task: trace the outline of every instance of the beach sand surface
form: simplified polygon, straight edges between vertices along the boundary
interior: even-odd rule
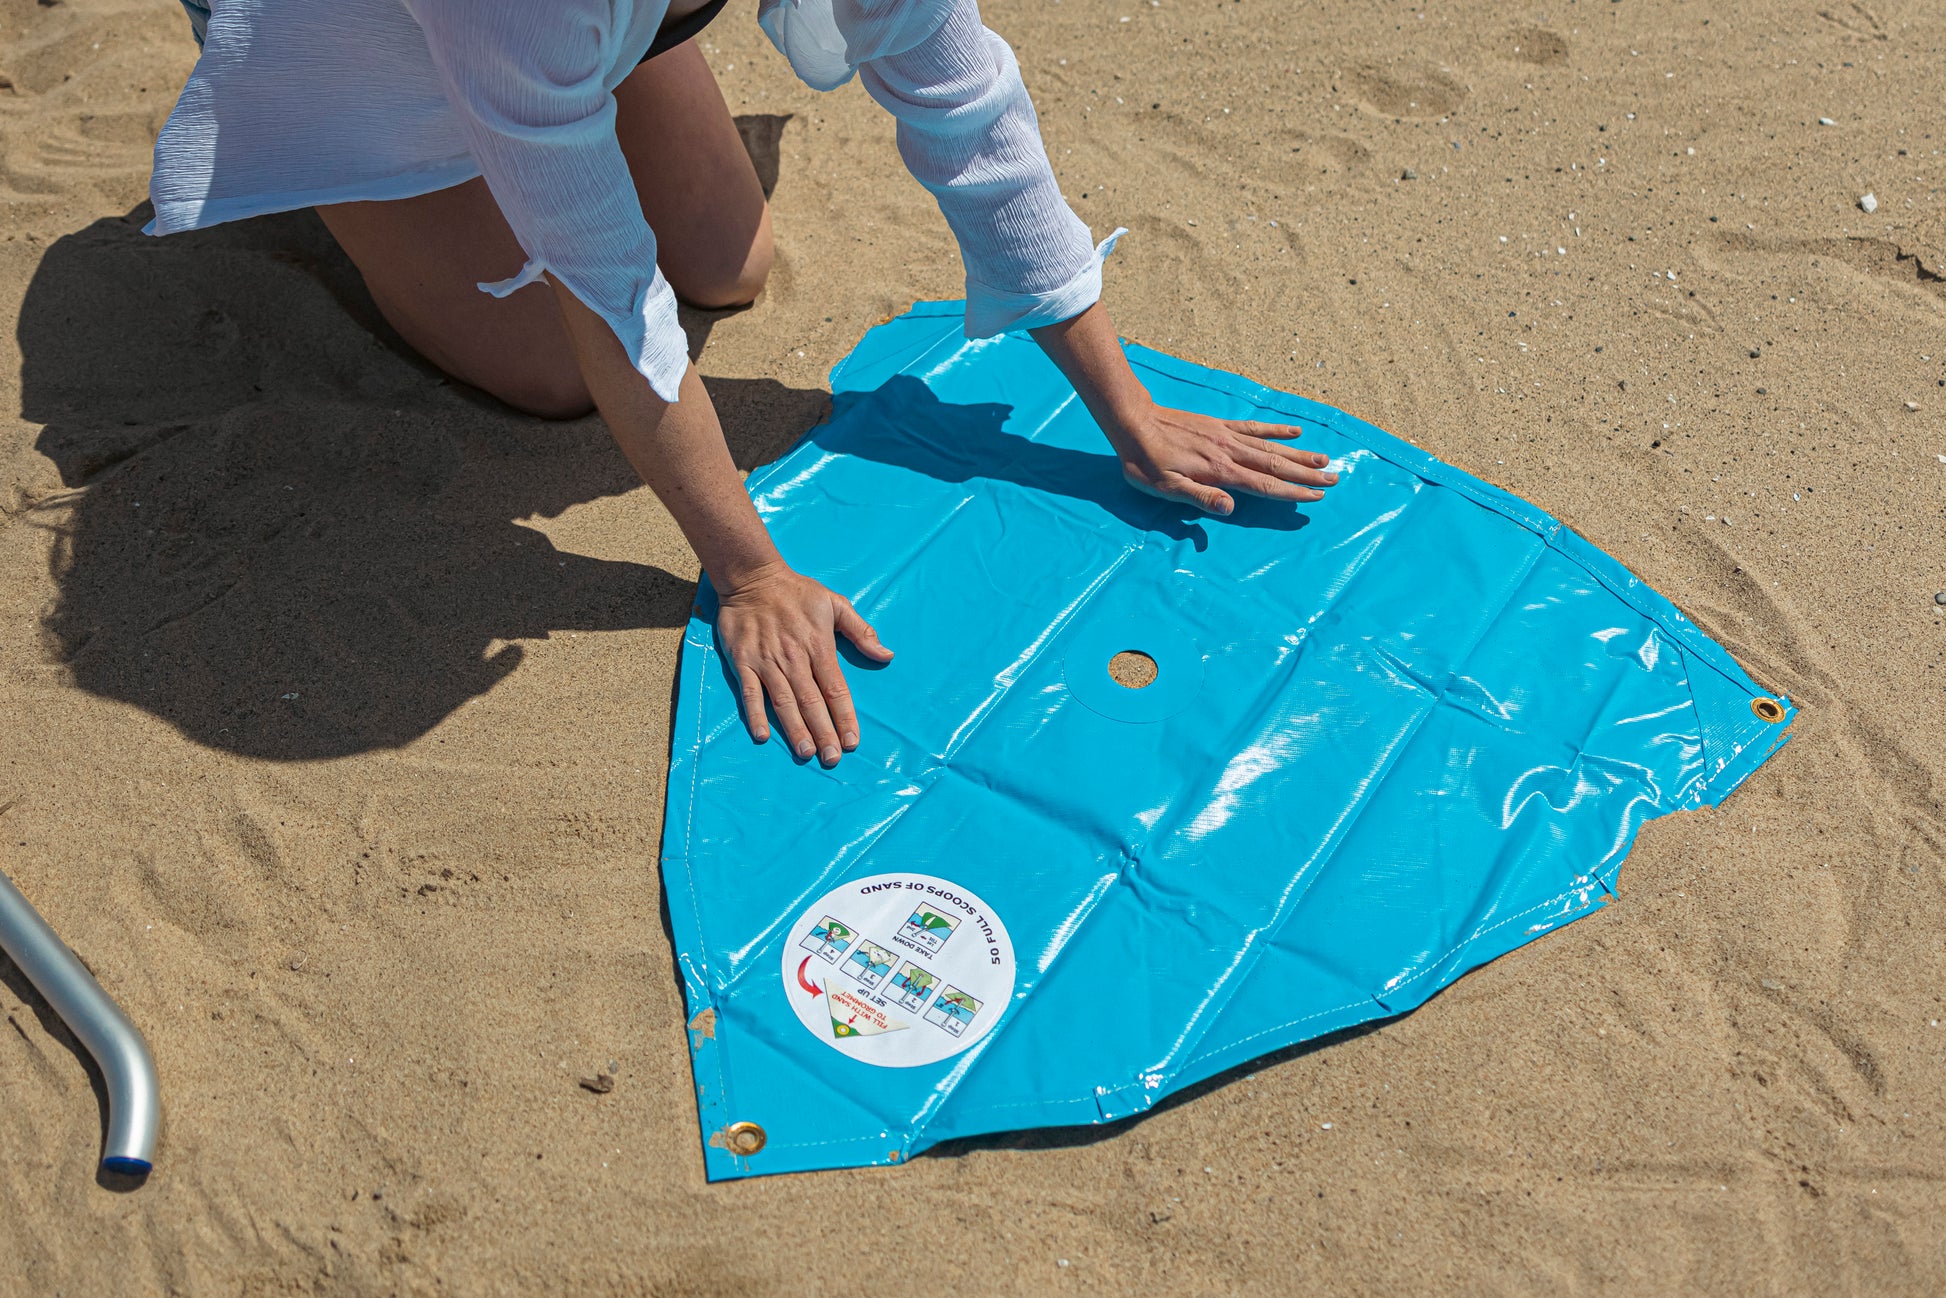
[[[1312,0],[988,0],[987,20],[1016,45],[1065,192],[1098,234],[1131,228],[1107,271],[1107,303],[1130,338],[1336,403],[1547,509],[1640,574],[1803,710],[1787,748],[1720,808],[1649,825],[1624,868],[1620,901],[1469,976],[1414,1015],[1314,1049],[1286,1052],[1120,1127],[993,1138],[889,1168],[706,1185],[657,866],[673,672],[698,565],[596,420],[543,424],[443,379],[384,330],[355,273],[308,212],[156,241],[140,234],[151,144],[196,54],[180,9],[162,0],[0,1],[0,316],[17,322],[0,363],[0,860],[153,1043],[167,1111],[156,1171],[141,1188],[98,1184],[99,1083],[16,969],[0,971],[0,1293],[19,1294],[1911,1294],[1946,1292],[1946,606],[1946,36],[1946,9],[1920,0],[1323,5]],[[827,371],[870,326],[917,300],[961,293],[950,233],[897,161],[890,123],[856,84],[824,97],[800,87],[742,11],[711,26],[703,43],[776,186],[777,272],[753,310],[690,320],[738,462],[766,463],[824,415]]]

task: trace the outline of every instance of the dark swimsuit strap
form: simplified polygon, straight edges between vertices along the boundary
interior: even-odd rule
[[[665,24],[658,32],[641,62],[645,62],[697,36],[727,6],[728,0],[709,0],[702,7],[672,24]]]

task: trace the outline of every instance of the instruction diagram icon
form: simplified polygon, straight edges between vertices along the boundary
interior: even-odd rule
[[[914,911],[901,930],[900,937],[929,954],[938,954],[959,924],[958,917],[945,914],[926,903],[921,903]]]
[[[841,922],[827,915],[816,924],[799,944],[801,948],[809,950],[826,962],[835,964],[851,944],[854,934],[850,928]]]

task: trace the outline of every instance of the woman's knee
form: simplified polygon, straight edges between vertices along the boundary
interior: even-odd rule
[[[589,414],[595,405],[578,368],[565,370],[554,367],[525,373],[506,373],[474,380],[476,385],[507,405],[524,413],[549,420],[573,420]]]
[[[618,140],[634,174],[642,212],[657,236],[659,263],[678,296],[694,306],[719,309],[748,305],[762,292],[773,262],[771,218],[764,190],[740,132],[705,58],[693,39],[640,66],[616,91]]]
[[[773,264],[774,251],[769,210],[766,204],[760,215],[756,229],[740,259],[733,254],[708,259],[706,264],[697,265],[698,258],[664,271],[679,297],[694,306],[709,309],[728,309],[751,305],[763,291]]]
[[[510,319],[506,302],[491,299],[463,300],[452,309],[431,319],[368,282],[380,312],[408,345],[447,375],[480,390],[515,409],[544,419],[575,419],[590,413],[594,405],[576,358],[556,315],[528,310]],[[469,311],[485,318],[469,320]],[[531,298],[519,305],[532,308]]]
[[[481,293],[476,284],[518,264],[523,252],[482,180],[410,199],[318,207],[328,229],[357,267],[380,313],[407,344],[444,372],[524,412],[552,419],[577,418],[594,407],[550,289],[530,286],[502,300]]]

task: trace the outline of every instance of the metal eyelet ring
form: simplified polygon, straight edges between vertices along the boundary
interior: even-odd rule
[[[767,1134],[761,1126],[752,1122],[740,1121],[728,1125],[723,1132],[724,1145],[733,1154],[746,1157],[759,1153],[767,1144]]]
[[[1751,709],[1758,718],[1768,723],[1777,723],[1784,719],[1787,710],[1777,700],[1766,697],[1758,697],[1751,700]]]

